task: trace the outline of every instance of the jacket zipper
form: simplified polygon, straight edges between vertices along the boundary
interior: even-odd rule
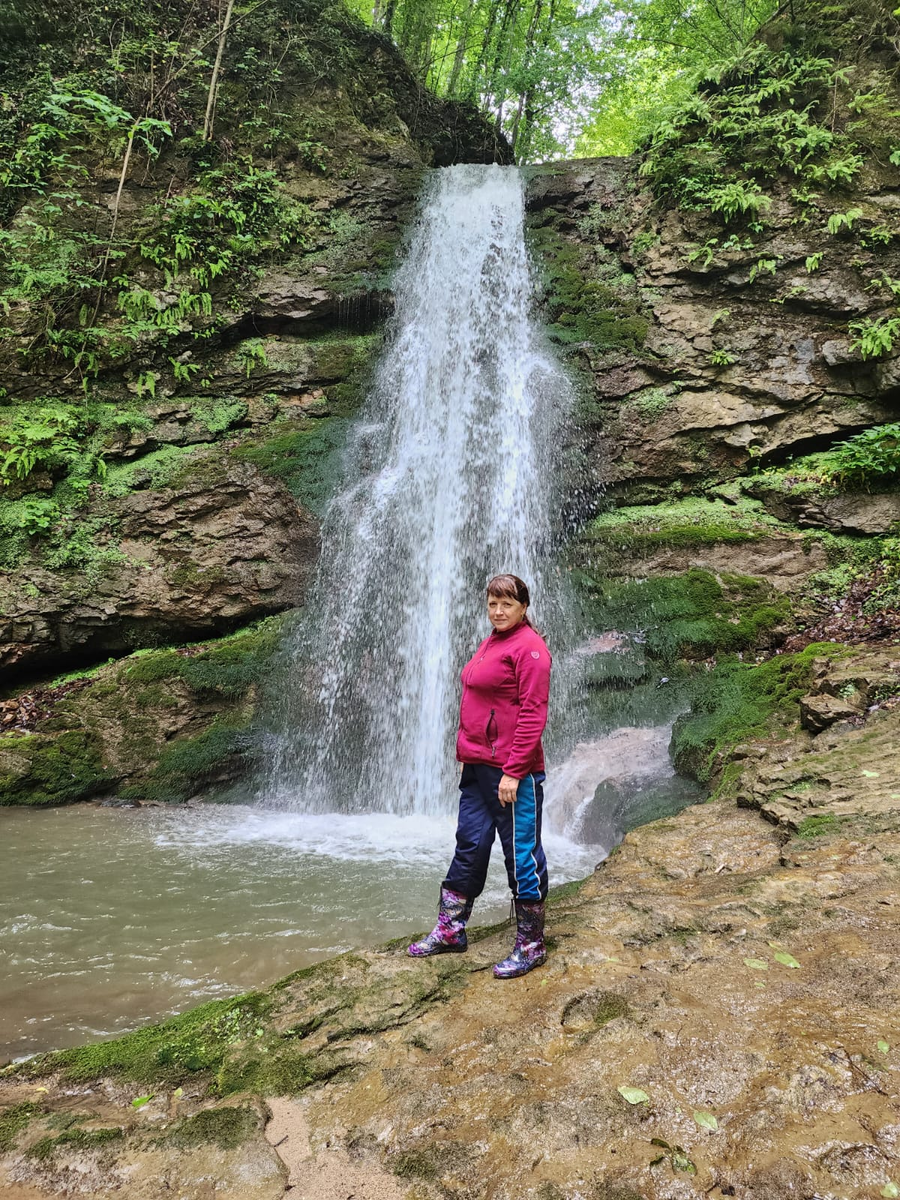
[[[491,758],[495,757],[495,741],[496,740],[492,740],[490,730],[492,721],[495,728],[495,739],[498,735],[497,723],[494,716],[495,710],[491,708],[489,718],[486,727],[486,738],[491,750]]]

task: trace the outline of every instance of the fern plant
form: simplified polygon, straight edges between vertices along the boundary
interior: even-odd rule
[[[850,330],[855,336],[851,344],[851,350],[858,350],[864,360],[881,357],[890,353],[893,349],[896,340],[900,339],[900,315],[891,317],[868,318],[851,323]]]
[[[843,486],[862,487],[869,491],[874,483],[900,483],[900,422],[871,428],[835,446],[836,467],[834,473],[835,482]]]

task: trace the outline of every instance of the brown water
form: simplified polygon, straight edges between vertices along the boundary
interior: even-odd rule
[[[206,1000],[267,984],[290,971],[348,949],[417,931],[431,924],[438,888],[453,849],[453,820],[448,818],[330,815],[308,816],[267,812],[240,806],[127,810],[82,805],[46,811],[0,810],[0,826],[5,864],[0,891],[0,1060],[110,1036]],[[589,874],[604,850],[550,837],[547,847],[555,883]],[[476,910],[478,920],[495,922],[508,912],[508,892],[500,854],[495,852],[488,889]]]

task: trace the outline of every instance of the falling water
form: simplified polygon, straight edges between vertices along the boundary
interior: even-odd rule
[[[332,501],[323,526],[323,559],[305,620],[293,638],[279,686],[279,730],[273,735],[272,762],[263,790],[263,803],[305,812],[353,811],[435,814],[448,810],[455,788],[454,739],[460,667],[486,632],[484,586],[492,574],[510,570],[530,583],[535,620],[549,636],[558,662],[566,622],[563,589],[551,564],[554,459],[569,402],[569,387],[530,316],[533,285],[525,242],[523,182],[515,168],[459,166],[434,172],[405,261],[397,275],[395,316],[367,404],[348,447],[344,468],[347,487]]]

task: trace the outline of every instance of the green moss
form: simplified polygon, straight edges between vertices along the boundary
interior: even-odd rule
[[[541,262],[550,337],[561,343],[589,343],[600,351],[622,349],[636,353],[642,349],[649,328],[650,318],[641,300],[633,276],[623,272],[617,258],[598,244],[589,251],[569,241],[555,230],[544,227],[531,230],[531,242]]]
[[[222,433],[244,420],[247,415],[248,409],[246,402],[229,397],[221,398],[197,398],[191,402],[190,411],[193,418],[209,433],[214,435]]]
[[[594,1023],[596,1027],[601,1027],[616,1019],[630,1016],[630,1007],[624,997],[614,992],[604,991],[599,995],[594,1015]]]
[[[89,1152],[107,1147],[110,1143],[121,1141],[124,1137],[123,1130],[119,1126],[89,1130],[79,1128],[67,1130],[57,1136],[49,1136],[42,1138],[27,1149],[28,1156],[39,1161],[47,1161],[58,1149],[67,1148],[72,1150]]]
[[[54,737],[44,735],[0,736],[0,805],[44,806],[68,803],[82,799],[108,786],[111,778],[103,765],[95,742],[89,735],[78,731],[69,731]]]
[[[121,668],[121,684],[127,687],[137,684],[148,684],[179,677],[198,693],[213,693],[232,698],[242,696],[249,686],[262,678],[279,643],[279,635],[284,619],[276,616],[213,642],[197,643],[177,649],[137,652],[129,657]]]
[[[29,1102],[25,1102],[6,1109],[0,1116],[0,1153],[4,1153],[14,1148],[18,1136],[28,1125],[34,1117],[40,1115],[43,1111],[39,1105]]]
[[[148,1026],[116,1039],[39,1056],[8,1069],[36,1079],[59,1072],[64,1081],[78,1083],[109,1077],[145,1084],[175,1083],[193,1074],[213,1074],[221,1068],[229,1051],[235,1044],[255,1035],[260,1021],[272,1008],[270,996],[256,992],[230,999],[211,1002],[157,1025]]]
[[[841,821],[837,816],[831,813],[824,813],[806,817],[799,823],[795,836],[802,839],[809,839],[832,834],[838,832],[841,826]]]
[[[697,680],[691,711],[676,722],[671,743],[677,770],[706,783],[712,778],[731,748],[743,742],[768,735],[778,720],[789,726],[797,726],[799,721],[799,701],[808,689],[814,659],[826,655],[833,658],[838,651],[833,643],[814,644],[797,654],[777,656],[756,665],[728,659]]]
[[[674,390],[660,387],[651,387],[630,395],[622,408],[622,418],[629,421],[635,418],[642,422],[649,423],[657,421],[667,409],[671,407],[674,399]]]
[[[401,1154],[392,1165],[393,1173],[401,1178],[420,1178],[428,1180],[435,1180],[440,1173],[441,1148],[435,1147],[424,1150],[419,1150]]]
[[[782,524],[768,513],[760,502],[744,498],[732,505],[720,500],[689,497],[680,500],[649,506],[620,507],[600,515],[588,526],[583,536],[588,543],[608,544],[618,550],[648,553],[657,548],[690,547],[709,544],[746,542],[759,538],[773,528],[783,528]]]
[[[122,661],[60,678],[51,687],[85,679],[89,685],[70,695],[56,696],[53,712],[38,734],[0,735],[0,804],[43,806],[77,801],[108,787],[118,780],[102,763],[102,741],[106,724],[114,721],[124,732],[116,761],[125,761],[132,781],[120,790],[123,797],[180,801],[210,782],[232,777],[243,770],[255,744],[249,730],[253,706],[253,686],[266,676],[279,643],[284,619],[280,614],[222,639],[175,649],[137,651]],[[192,725],[192,736],[165,743],[152,716],[185,702],[186,692],[222,710],[205,718],[207,729]]]
[[[295,1046],[283,1043],[261,1048],[260,1053],[227,1058],[218,1071],[215,1082],[215,1092],[222,1096],[250,1091],[263,1095],[296,1095],[314,1083],[330,1078],[343,1067],[331,1056],[324,1054],[313,1057],[303,1053]]]
[[[547,900],[552,904],[566,900],[578,894],[587,880],[574,880],[567,883],[558,885],[551,887],[548,893]]]
[[[727,653],[758,646],[777,628],[785,625],[791,619],[791,604],[788,598],[775,593],[764,583],[751,577],[723,576],[721,582],[709,572],[695,569],[674,577],[658,577],[642,581],[610,581],[581,576],[590,623],[597,629],[614,629],[641,637],[648,656],[666,661],[679,657],[704,657],[717,653]]]
[[[103,483],[103,493],[110,496],[121,496],[139,488],[152,488],[157,489],[169,486],[173,479],[185,467],[185,460],[197,454],[197,448],[166,445],[134,461],[109,467]]]
[[[235,1149],[251,1138],[260,1126],[260,1120],[255,1110],[246,1106],[227,1106],[203,1111],[180,1122],[161,1140],[162,1144],[185,1148],[214,1143],[222,1149]]]
[[[302,429],[293,428],[259,443],[241,445],[233,451],[235,458],[252,463],[266,473],[282,481],[305,506],[320,515],[334,491],[339,479],[339,462],[349,426],[348,418],[330,417]]]
[[[181,802],[203,788],[242,773],[246,766],[246,759],[254,744],[248,730],[248,722],[241,713],[217,717],[211,726],[196,736],[179,739],[164,747],[156,763],[145,778],[121,788],[119,794],[124,799],[149,799],[170,803]]]

